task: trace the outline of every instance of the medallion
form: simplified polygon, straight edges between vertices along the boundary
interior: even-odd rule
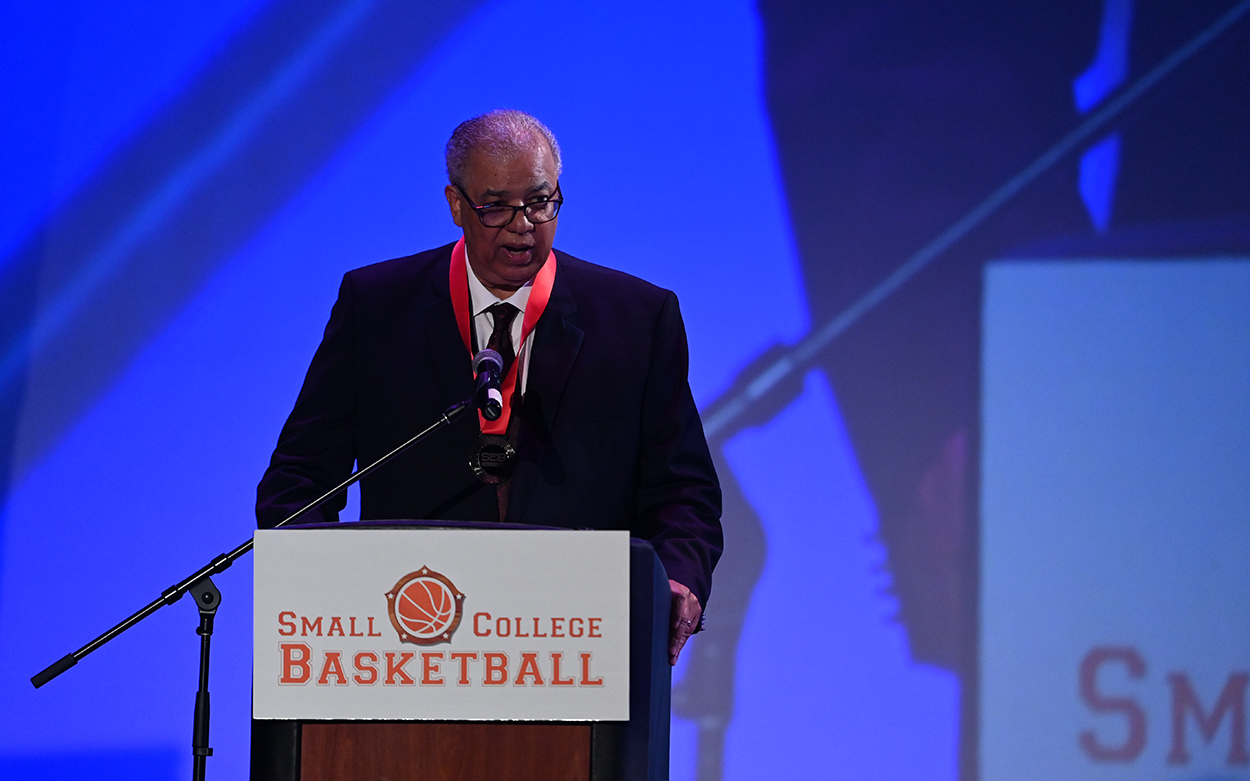
[[[504,436],[489,434],[482,434],[478,444],[470,459],[470,465],[477,477],[485,483],[496,484],[503,482],[510,476],[516,451]]]

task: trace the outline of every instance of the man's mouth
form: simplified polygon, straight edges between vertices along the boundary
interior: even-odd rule
[[[511,258],[519,260],[527,257],[532,253],[533,247],[529,245],[511,244],[506,244],[502,246]]]

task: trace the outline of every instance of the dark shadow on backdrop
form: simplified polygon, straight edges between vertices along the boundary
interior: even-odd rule
[[[976,778],[979,418],[981,281],[984,263],[1028,244],[1064,257],[1080,251],[1150,255],[1249,248],[1250,186],[1248,25],[1239,24],[1115,120],[1122,152],[1109,233],[1097,235],[1080,199],[1075,155],[1050,169],[821,352],[816,363],[828,374],[878,512],[880,530],[912,657],[957,673],[961,683],[960,778]],[[1079,123],[1072,84],[1094,59],[1102,10],[1097,3],[1069,1],[1010,4],[987,0],[929,3],[901,0],[854,7],[808,0],[760,0],[765,37],[766,95],[814,324],[830,322]],[[699,781],[721,779],[724,730],[732,716],[733,655],[748,602],[762,560],[728,561],[736,536],[763,549],[759,521],[724,468],[726,557],[718,571],[713,627],[727,623],[723,637],[700,638],[675,707],[700,727]],[[1158,1],[1133,4],[1128,79],[1137,78],[1235,5],[1227,0],[1178,5]],[[731,431],[718,433],[716,446],[742,427],[769,420],[797,391],[780,387],[750,406]],[[733,389],[705,410],[705,419],[740,399],[765,360],[753,363]],[[725,589],[726,577],[751,579]]]

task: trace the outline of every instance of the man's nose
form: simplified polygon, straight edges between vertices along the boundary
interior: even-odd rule
[[[506,227],[509,232],[520,234],[525,234],[534,230],[535,226],[528,218],[524,210],[519,210],[516,214],[514,218]]]

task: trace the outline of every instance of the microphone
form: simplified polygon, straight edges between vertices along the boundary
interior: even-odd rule
[[[503,361],[501,355],[493,349],[487,348],[480,351],[473,359],[472,365],[476,378],[475,403],[478,409],[487,420],[496,420],[501,416],[503,399],[500,388],[503,374]]]

